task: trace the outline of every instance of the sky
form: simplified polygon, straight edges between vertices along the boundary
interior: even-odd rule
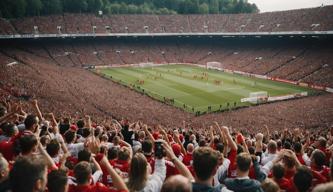
[[[267,12],[276,11],[287,10],[304,8],[317,7],[321,6],[322,4],[327,5],[331,5],[333,4],[333,0],[248,0],[248,2],[253,3],[255,3],[260,10],[260,12]]]

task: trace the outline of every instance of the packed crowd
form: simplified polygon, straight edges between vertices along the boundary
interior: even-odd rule
[[[67,33],[71,34],[82,33],[147,33],[162,33],[167,32],[171,33],[200,32],[265,32],[288,31],[331,31],[333,26],[331,21],[332,15],[332,10],[333,6],[326,6],[317,8],[295,10],[276,12],[272,12],[249,14],[198,15],[120,15],[98,16],[90,14],[70,14],[13,19],[8,21],[4,19],[0,19],[0,34],[33,34],[37,33],[42,34],[50,34]]]
[[[126,119],[118,120],[107,117],[102,123],[96,123],[93,118],[87,115],[81,118],[62,117],[58,118],[52,113],[42,114],[37,100],[31,100],[29,114],[21,103],[2,98],[0,109],[0,191],[22,192],[47,191],[52,192],[139,191],[190,192],[223,191],[255,192],[264,191],[272,192],[276,191],[299,192],[314,191],[319,192],[333,190],[332,174],[333,128],[320,133],[298,128],[292,130],[272,131],[266,126],[262,132],[239,129],[238,130],[213,122],[200,131],[189,126],[184,120],[180,127],[165,127],[158,125],[148,125],[141,121],[130,122]]]

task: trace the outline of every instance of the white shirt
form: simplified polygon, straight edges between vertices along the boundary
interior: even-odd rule
[[[262,157],[260,158],[262,158],[261,162],[261,166],[262,164],[263,166],[269,162],[273,160],[277,157],[277,156],[276,152],[275,154],[269,153],[262,153]]]
[[[158,192],[160,191],[164,181],[166,177],[166,169],[165,160],[163,159],[156,159],[155,162],[155,166],[154,173],[151,175],[146,183],[146,186],[139,192]]]
[[[224,158],[222,165],[219,166],[218,171],[217,169],[215,176],[214,174],[213,186],[216,186],[220,184],[220,181],[219,180],[224,177],[225,178],[227,178],[227,172],[230,164],[230,160],[226,158]]]
[[[68,151],[70,152],[71,156],[78,157],[78,153],[84,149],[85,147],[84,148],[84,143],[69,143],[71,144],[67,144]]]

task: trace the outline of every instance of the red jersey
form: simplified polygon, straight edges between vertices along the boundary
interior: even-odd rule
[[[237,176],[237,166],[236,162],[237,150],[232,149],[229,153],[228,159],[230,160],[230,164],[228,170],[228,177],[231,178],[236,178]]]
[[[193,161],[193,154],[191,153],[192,154],[187,153],[183,158],[183,163],[187,166],[191,166]]]
[[[69,188],[68,192],[126,192],[126,190],[120,190],[112,189],[107,187],[101,183],[97,183],[94,185],[86,185],[80,186],[70,185]]]

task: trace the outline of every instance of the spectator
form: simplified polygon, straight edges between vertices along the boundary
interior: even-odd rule
[[[37,159],[32,156],[28,158],[23,157],[19,158],[16,160],[10,173],[10,180],[12,192],[34,192],[45,191],[47,182],[47,169],[45,161],[42,159]]]
[[[306,192],[310,191],[311,186],[313,177],[310,169],[305,166],[300,166],[297,170],[293,179],[293,182],[296,188],[297,192]]]
[[[67,176],[66,171],[62,170],[52,170],[48,175],[48,180],[47,187],[49,192],[67,192],[68,190],[68,185],[67,180],[68,180]]]
[[[258,192],[263,191],[260,185],[260,184],[261,183],[256,180],[251,179],[248,177],[250,168],[252,163],[252,159],[250,155],[250,154],[244,152],[237,155],[237,160],[236,158],[237,164],[237,178],[233,179],[226,179],[225,182],[226,187],[230,190],[237,192],[249,191]]]

